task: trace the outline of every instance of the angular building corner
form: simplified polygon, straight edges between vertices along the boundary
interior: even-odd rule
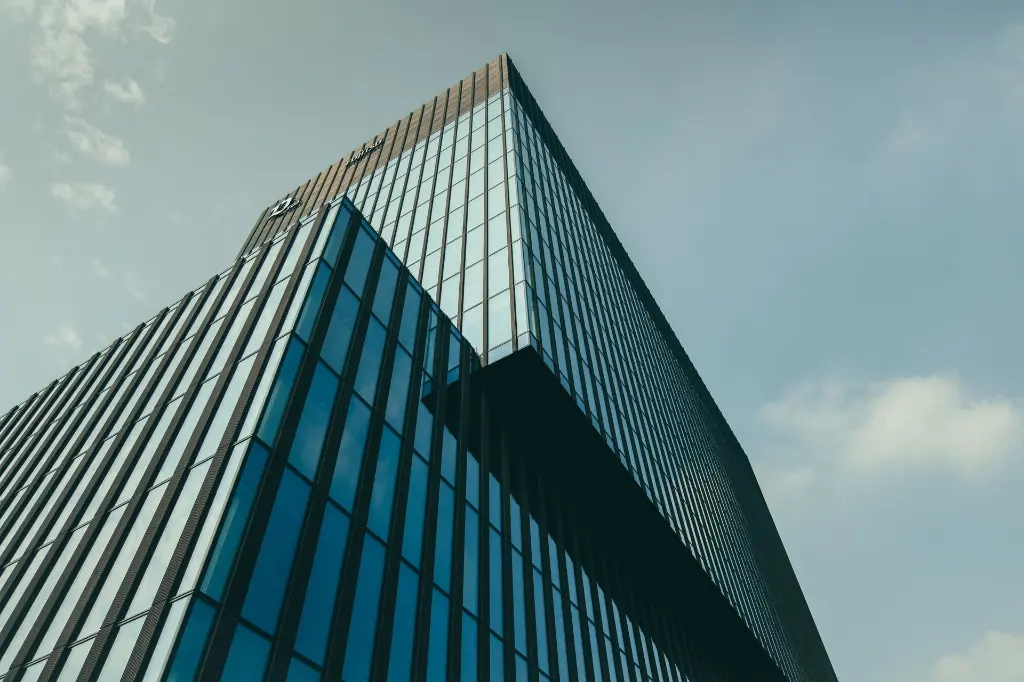
[[[828,681],[836,678],[747,458],[648,290],[511,61],[503,54],[264,210],[231,267],[0,418],[0,680],[372,680]]]

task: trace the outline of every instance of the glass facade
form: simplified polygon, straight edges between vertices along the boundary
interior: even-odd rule
[[[444,93],[264,212],[233,266],[0,418],[0,679],[477,680],[835,680],[746,458],[513,66],[504,55]],[[603,507],[617,506],[621,526],[654,530],[650,546],[665,573],[697,576],[672,587],[689,606],[666,600],[619,532],[595,523]],[[505,405],[521,389],[554,420],[553,430]],[[599,505],[573,487],[599,492],[616,503]],[[559,468],[558,451],[580,464]],[[546,379],[516,369],[535,365]]]

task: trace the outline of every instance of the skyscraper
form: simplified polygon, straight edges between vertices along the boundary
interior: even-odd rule
[[[514,680],[518,681],[769,680],[815,681],[836,679],[747,458],[639,275],[511,61],[503,54],[264,210],[232,266],[0,418],[0,676],[13,680]]]

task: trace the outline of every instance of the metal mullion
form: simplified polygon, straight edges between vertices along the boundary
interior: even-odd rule
[[[569,510],[567,506],[560,505],[557,515],[551,520],[558,536],[562,538],[557,557],[560,575],[563,576],[564,582],[560,590],[561,605],[554,605],[563,611],[563,627],[565,634],[565,640],[563,644],[567,655],[570,677],[573,682],[586,682],[585,666],[581,674],[580,663],[576,658],[576,653],[572,633],[571,602],[568,582],[571,578],[575,583],[575,576],[569,576],[565,559],[569,550],[568,541],[573,533],[568,516]]]
[[[425,113],[429,105],[432,119],[433,107],[429,101],[419,109],[420,114],[417,124],[416,132],[409,146],[410,171],[406,180],[406,186],[409,186],[413,173],[411,169],[411,165],[417,155],[415,148],[421,134],[426,118]],[[420,192],[420,186],[426,170],[426,161],[425,157],[426,145],[424,143],[424,159],[419,168],[415,185],[416,189],[411,199],[412,207],[411,211],[416,211]],[[394,252],[401,263],[406,264],[405,252],[412,234],[412,218],[410,218],[409,233],[403,243],[403,253]],[[403,189],[403,198],[399,206],[393,242],[398,244],[398,223],[406,206],[404,195],[407,191]],[[429,121],[427,127],[429,137]],[[403,149],[407,145],[403,142]],[[430,209],[428,205],[424,210]]]
[[[598,591],[600,587],[599,577],[603,577],[599,556],[598,544],[591,533],[581,533],[577,538],[581,558],[580,565],[585,559],[591,568],[586,577],[589,587],[584,584],[582,569],[580,573],[580,584],[585,594],[591,594],[589,606],[594,615],[590,627],[594,628],[595,639],[597,643],[597,652],[590,651],[592,658],[596,653],[601,669],[601,678],[609,681],[609,666],[614,665],[612,661],[607,660],[607,652],[605,644],[604,629],[612,630],[604,622],[599,601],[601,597]]]
[[[321,205],[312,200],[318,192],[317,188],[330,169],[330,167],[320,172],[305,184],[302,189],[291,196],[300,203],[290,212],[299,216],[298,223],[308,214],[315,212]]]
[[[401,548],[404,535],[408,497],[414,453],[414,439],[417,411],[420,399],[423,356],[426,351],[429,319],[429,298],[421,296],[418,314],[416,341],[412,359],[413,370],[409,376],[410,388],[407,399],[398,468],[396,474],[396,490],[392,508],[392,517],[387,546],[395,549],[386,553],[382,591],[379,642],[371,669],[383,675],[390,662],[390,650],[397,596],[397,590],[389,590],[388,586],[397,584],[402,562]],[[395,303],[397,311],[403,309],[403,296],[408,295],[408,281],[415,281],[409,274],[408,279],[400,289],[404,292]]]
[[[38,394],[34,394],[20,404],[14,406],[4,415],[4,419],[0,421],[0,449],[6,445],[6,439],[14,425],[18,423],[24,415],[27,408],[31,406],[31,403]]]
[[[551,483],[543,473],[538,470],[537,475],[538,504],[535,511],[542,547],[540,547],[542,583],[545,594],[540,597],[544,600],[545,629],[548,641],[549,675],[551,679],[560,682],[570,682],[570,680],[561,680],[558,656],[559,647],[565,647],[565,642],[558,641],[555,625],[554,608],[561,608],[560,604],[554,604],[555,587],[552,578],[552,569],[548,547],[552,537],[550,526],[551,517],[555,510],[551,508],[553,499]]]
[[[30,547],[36,547],[49,531],[50,525],[59,514],[75,485],[73,485],[66,488],[63,496],[51,509]],[[119,368],[119,362],[113,359],[114,354],[130,348],[131,343],[119,338],[112,346],[111,351],[106,355],[104,373],[98,385],[105,383]],[[90,418],[90,424],[73,444],[72,450],[79,449],[103,418],[103,411],[108,403],[112,400],[113,392],[108,392],[103,398],[102,407],[95,412]],[[4,554],[0,556],[0,565],[6,564],[10,560],[18,545],[13,541]],[[7,582],[6,590],[0,590],[0,605],[13,587],[15,576]],[[83,411],[89,409],[101,397],[95,393],[88,398],[88,404],[83,407]],[[88,458],[94,457],[98,449],[92,449],[91,452],[81,455]],[[83,476],[87,467],[83,466],[78,474],[79,478]],[[65,471],[75,457],[70,457],[64,467]],[[63,537],[59,533],[55,540],[61,541]],[[28,528],[23,529],[26,533]]]
[[[392,126],[396,130],[388,155],[388,159],[384,164],[384,170],[382,174],[382,191],[384,179],[387,174],[387,166],[398,149],[395,159],[395,174],[397,180],[398,169],[401,164],[401,155],[412,126],[412,119],[416,112],[414,111]],[[389,184],[387,196],[383,204],[385,213],[382,225],[378,228],[380,237],[389,247],[393,239],[389,240],[383,232],[386,228],[388,207],[395,192],[396,180],[392,180]],[[398,134],[404,123],[404,129],[402,137],[402,145],[398,145]],[[397,229],[397,222],[401,215],[402,206],[400,201],[395,220]],[[401,189],[404,197],[405,184]],[[408,185],[408,174],[404,182]],[[378,193],[378,204],[382,193]],[[420,109],[421,111],[427,105],[423,105]],[[412,155],[410,151],[410,165]]]
[[[157,630],[161,623],[167,606],[180,579],[185,559],[193,549],[192,544],[203,520],[208,512],[208,506],[221,476],[234,434],[244,417],[254,390],[262,374],[277,336],[276,332],[287,315],[292,298],[299,285],[300,277],[292,276],[286,286],[286,293],[279,303],[276,311],[261,311],[260,315],[273,314],[273,321],[257,352],[253,367],[234,408],[224,437],[213,457],[212,462],[156,594],[128,663],[124,679],[133,680],[138,678],[148,660]],[[274,273],[280,269],[297,238],[298,232],[294,230],[284,238],[287,243],[278,253],[272,268]],[[302,255],[296,263],[292,275],[299,274],[306,265],[305,261],[316,240],[309,238]],[[275,284],[275,276],[267,277],[257,298],[264,305]],[[259,316],[253,315],[236,342],[242,347],[255,326]]]
[[[593,669],[593,662],[596,654],[592,649],[588,630],[592,626],[588,623],[586,594],[591,594],[591,600],[594,592],[587,589],[584,584],[582,567],[584,563],[591,564],[591,557],[586,551],[582,536],[584,525],[577,515],[577,511],[574,507],[570,512],[571,516],[570,522],[571,532],[567,534],[567,550],[570,543],[576,557],[573,563],[574,574],[571,578],[577,586],[577,611],[579,615],[579,624],[580,636],[585,660],[583,668],[586,674],[580,674],[581,679],[590,680],[596,680]],[[597,620],[595,612],[594,624]],[[595,606],[590,603],[591,609]],[[600,658],[599,651],[596,656]]]
[[[123,543],[147,494],[145,484],[159,466],[161,458],[155,457],[140,483],[139,490],[128,500],[126,508],[86,586],[57,641],[56,655],[49,658],[40,677],[40,682],[46,682],[52,678],[67,651],[61,651],[72,639],[107,577],[107,572],[117,557]],[[185,418],[204,378],[205,371],[219,349],[219,345],[228,332],[229,325],[223,323],[217,335],[216,343],[211,344],[180,404],[158,448],[158,452],[165,452]],[[120,494],[122,485],[131,474],[135,459],[144,446],[145,440],[156,426],[157,420],[151,418],[134,446],[133,456],[129,456],[120,472],[107,471],[105,476],[114,476],[113,483],[100,506],[100,510],[107,510]],[[244,261],[238,258],[232,268],[229,279],[218,293],[216,304],[211,307],[199,328],[204,334],[195,333],[187,355],[192,356],[201,344],[203,336],[208,332],[214,317],[230,292],[232,283],[241,270]],[[113,462],[131,430],[130,426],[145,407],[146,394],[159,383],[158,374],[150,378],[151,385],[136,403],[131,416],[107,455],[109,461]],[[185,468],[208,422],[213,402],[212,396],[177,469]],[[107,511],[100,511],[92,521],[76,552],[79,557],[83,556],[104,524]],[[99,654],[94,642],[82,671],[88,673],[95,664]],[[148,365],[154,360],[151,356],[141,364],[133,382],[136,389]],[[149,354],[155,355],[173,328],[170,324],[164,330],[159,343],[153,344]],[[101,624],[98,638],[102,645],[112,626],[105,620]],[[187,369],[190,360],[183,360],[174,378],[176,383]],[[165,371],[172,358],[168,352],[162,362]],[[173,385],[170,381],[164,395],[170,395]],[[172,477],[167,490],[175,488],[175,481]],[[217,383],[223,383],[226,379],[223,373]],[[257,271],[254,267],[249,273],[250,278]],[[127,391],[126,398],[135,391]],[[117,412],[124,409],[125,401]],[[23,650],[19,655],[28,653]]]
[[[42,633],[44,624],[48,624],[59,601],[56,597],[63,594],[103,523],[105,512],[98,512],[97,516],[90,521],[82,539],[68,564],[64,574],[29,633],[21,649],[12,661],[12,669],[24,664],[35,646],[37,637]],[[63,538],[59,536],[52,544],[44,562],[35,575],[18,608],[18,616],[9,623],[0,637],[0,641],[5,641],[10,637],[29,605],[29,601],[51,568],[65,541],[70,535],[69,531]],[[114,460],[118,449],[127,437],[130,429],[125,427],[114,438],[114,446],[109,449],[95,481],[76,509],[75,517],[81,513],[82,509],[108,472],[106,470]],[[139,325],[135,338],[141,335],[146,336],[142,343],[132,343],[132,358],[121,370],[122,375],[116,383],[120,385],[128,378],[124,373],[129,372],[145,350],[148,342],[158,327],[155,323],[148,326]],[[132,397],[129,390],[122,395],[117,407],[106,419],[101,435],[109,430]],[[129,387],[137,385],[141,378],[142,374],[136,371]],[[98,437],[92,453],[98,452],[102,445],[102,440]],[[54,649],[59,649],[67,643],[60,639]],[[112,398],[116,389],[112,386],[108,401]],[[69,526],[73,524],[73,519],[68,519]],[[115,492],[115,486],[111,486],[111,492]],[[156,352],[155,346],[149,353]],[[51,660],[46,666],[53,665]],[[152,359],[147,358],[144,364]]]
[[[520,516],[520,524],[523,529],[522,548],[522,556],[524,580],[522,597],[525,611],[526,653],[530,682],[539,682],[539,656],[536,617],[536,598],[544,596],[534,594],[534,574],[533,555],[539,549],[534,547],[530,521],[533,515],[532,505],[534,496],[529,484],[530,476],[534,474],[529,465],[520,457],[520,463],[517,473],[517,483],[515,487],[519,490]],[[550,651],[548,664],[550,669]]]
[[[329,199],[327,192],[328,187],[334,179],[340,164],[332,164],[329,168],[322,172],[320,176],[322,180],[319,184],[319,186],[311,196],[312,201],[307,204],[315,209],[322,209]]]
[[[278,630],[267,668],[269,680],[286,677],[300,620],[306,589],[305,582],[312,568],[325,510],[327,506],[336,458],[329,455],[323,457],[314,479],[308,509],[285,594]],[[370,454],[378,448],[383,426],[383,409],[376,409],[371,415],[362,469],[362,481],[357,487],[357,498],[350,516],[350,534],[364,530],[371,486],[365,485],[368,476],[371,482],[377,459]],[[360,354],[352,354],[346,361],[347,368],[335,398],[329,430],[336,430],[339,442],[348,407],[351,401]],[[337,268],[321,305],[324,311],[332,311],[344,285],[345,268]],[[332,316],[323,313],[310,338],[309,352],[319,358]],[[381,238],[375,250],[374,262],[368,277],[366,291],[374,290],[387,250]],[[379,379],[378,396],[386,396],[391,372],[390,364],[394,351],[385,348]],[[360,312],[367,326],[372,312],[372,301],[367,301],[367,305]],[[337,446],[325,437],[322,453],[337,452]],[[389,344],[397,345],[397,332],[389,331]],[[287,449],[283,436],[278,443],[277,450]],[[353,229],[350,240],[353,244],[359,232]],[[380,259],[376,255],[377,249],[381,251]],[[362,494],[366,489],[365,502]]]
[[[434,159],[433,181],[431,185],[431,196],[427,205],[428,221],[424,228],[425,234],[419,256],[414,260],[406,259],[419,264],[416,269],[420,269],[425,258],[431,221],[434,216],[434,204],[437,199],[436,193],[439,180],[441,155],[443,151],[440,146],[443,139],[444,123],[443,117],[440,126],[437,130],[438,134],[438,152]],[[447,169],[446,192],[444,203],[444,217],[442,221],[442,249],[444,245],[444,229],[447,222],[451,200],[450,191],[454,170],[454,141],[449,153],[452,162]],[[426,136],[425,148],[430,146],[429,137],[435,132],[432,126],[436,116],[436,106],[431,121],[431,125]],[[427,286],[417,279],[418,283],[423,287],[426,298],[431,299]],[[447,116],[447,107],[451,99],[450,88],[445,103],[444,116]],[[443,261],[439,267],[439,274],[443,274]],[[460,95],[456,94],[456,106]],[[424,160],[424,169],[427,164]]]
[[[0,495],[4,494],[6,486],[3,481],[11,470],[19,465],[30,453],[25,444],[33,439],[37,430],[42,433],[43,429],[42,420],[49,410],[59,391],[59,385],[57,381],[53,381],[47,387],[43,398],[38,401],[31,414],[17,433],[11,440],[11,448],[12,456],[0,472]]]
[[[439,312],[434,330],[429,329],[429,312],[434,306],[424,291],[427,310],[427,334],[434,334],[435,338],[444,337],[444,342],[436,341],[434,345],[434,370],[433,375],[438,399],[433,418],[429,458],[427,496],[424,514],[424,521],[437,518],[439,504],[440,488],[444,483],[440,474],[442,458],[441,454],[444,412],[447,406],[447,360],[450,330],[445,317]],[[420,680],[424,678],[428,661],[430,616],[434,586],[433,580],[436,548],[436,533],[425,532],[422,543],[420,564],[415,633],[413,651],[412,680]]]
[[[207,652],[200,669],[199,677],[217,677],[225,661],[255,563],[264,530],[274,504],[280,481],[284,473],[287,458],[281,448],[293,437],[301,411],[297,398],[306,396],[319,356],[318,349],[307,346],[296,377],[277,439],[278,445],[273,449],[250,516],[247,529],[237,553],[236,561],[225,589],[221,608],[217,614],[208,639]],[[301,256],[296,264],[296,274],[304,268],[318,239],[319,229],[307,236]],[[289,301],[295,296],[300,278],[295,276],[290,283],[277,315],[283,315]],[[325,222],[327,210],[317,220],[320,229],[332,229]],[[236,408],[239,419],[244,410],[242,406],[249,401],[247,394]],[[257,373],[252,373],[250,380],[255,385]],[[211,472],[211,480],[220,472]],[[272,342],[265,345],[268,353]],[[279,320],[274,323],[275,328],[280,324]],[[304,303],[296,300],[293,305]],[[225,444],[224,455],[228,451]]]
[[[247,343],[248,335],[258,316],[250,311],[249,319],[244,322],[246,333],[238,335],[221,372],[215,383],[209,400],[161,497],[152,519],[118,590],[113,599],[83,666],[81,679],[87,679],[96,672],[100,659],[105,655],[114,631],[112,626],[123,617],[122,610],[131,603],[127,600],[134,592],[141,570],[157,540],[158,533],[166,521],[186,481],[192,458],[205,438],[214,414],[219,410],[228,384],[233,378],[235,362]],[[259,274],[268,249],[263,249],[248,272],[231,309],[226,312],[215,343],[211,344],[203,363],[204,370],[218,353],[243,305],[244,294]],[[147,488],[163,463],[158,455],[150,463],[130,504],[140,508],[148,493]],[[158,420],[151,418],[130,459],[139,455],[156,426]],[[126,534],[135,521],[126,513],[115,536]],[[202,371],[197,373],[188,394],[194,394],[203,383]],[[162,369],[152,380],[155,386],[170,361],[169,352],[165,357]],[[159,403],[164,403],[174,389],[167,385]],[[171,442],[166,433],[158,451],[166,453],[166,446]],[[226,432],[221,440],[233,441],[233,433]],[[224,292],[230,292],[231,286],[224,286]],[[110,561],[116,560],[116,553],[112,553]],[[241,262],[234,276],[241,272]],[[180,408],[177,416],[184,417]]]
[[[2,590],[0,590],[0,604],[5,603],[16,586],[22,575],[23,571],[27,568],[28,562],[19,562],[14,574],[10,577]],[[6,552],[4,556],[0,556],[0,564],[5,564],[10,561],[11,556],[16,549],[16,547],[13,542]],[[64,541],[66,533],[57,535],[50,551],[53,552],[53,548],[60,546]],[[52,560],[52,557],[48,557],[51,561],[47,561],[44,565],[40,567],[40,572],[45,572],[48,568]],[[102,413],[97,413],[92,420],[94,424],[102,417]],[[111,400],[113,393],[109,393],[106,397],[104,406]],[[37,533],[37,537],[44,537],[45,527]],[[58,512],[56,508],[50,511],[50,517],[55,516]],[[117,368],[117,363],[108,370],[108,375]],[[36,585],[32,583],[28,592],[34,591]],[[2,633],[0,640],[7,637],[7,633]],[[29,579],[39,582],[39,576]],[[141,328],[136,328],[131,334],[139,332]],[[125,348],[130,347],[130,342],[125,342]],[[92,456],[96,451],[95,449],[86,456]],[[115,344],[121,344],[119,339]]]
[[[434,133],[433,126],[436,115],[439,96],[435,96],[430,104],[430,117],[426,124],[426,132],[421,135],[420,132],[423,128],[423,123],[427,116],[421,115],[417,136],[411,149],[415,150],[416,143],[422,139],[424,143],[424,159],[421,165],[419,185],[421,185],[426,174],[428,161],[426,154],[429,144],[429,137]],[[421,210],[425,211],[429,220],[435,197],[433,193],[436,187],[440,156],[440,146],[433,160],[433,170],[431,174],[431,183],[428,200],[422,209],[416,208],[419,206],[418,199],[420,195],[419,188],[413,200],[414,209],[417,213]],[[421,246],[420,254],[415,260],[411,259],[410,245],[412,236],[415,233],[411,224],[409,238],[403,248],[403,253],[398,255],[403,264],[410,262],[420,262],[424,255],[423,250],[426,246],[426,239]],[[429,221],[424,225],[424,230],[429,230]],[[422,108],[425,112],[427,104]],[[418,282],[414,276],[411,278]],[[415,156],[415,151],[411,152]]]
[[[22,512],[29,502],[33,493],[37,490],[48,471],[43,471],[33,480],[28,480],[38,463],[48,460],[51,461],[60,454],[61,449],[51,447],[72,414],[69,409],[58,420],[47,436],[47,429],[40,428],[36,436],[26,446],[21,468],[11,480],[9,490],[15,492],[26,486],[29,488],[26,493],[17,498],[12,492],[0,505],[0,513],[4,512],[10,505],[13,509],[5,524],[0,527],[0,537],[5,537],[20,519]],[[90,367],[76,373],[74,379],[65,380],[65,384],[74,381],[75,389],[87,374],[95,357],[84,363]],[[65,392],[60,399],[62,403],[74,394],[74,389]],[[70,432],[65,432],[62,441],[70,437]],[[30,457],[28,453],[34,453],[35,457]]]

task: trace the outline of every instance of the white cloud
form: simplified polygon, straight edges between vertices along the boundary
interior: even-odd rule
[[[69,325],[64,325],[45,335],[43,340],[45,344],[62,350],[77,350],[81,347],[82,343],[81,339],[77,331]]]
[[[176,26],[173,19],[156,13],[153,0],[72,0],[7,0],[7,4],[21,11],[36,22],[38,30],[33,37],[32,56],[31,62],[37,76],[47,84],[56,100],[67,109],[76,110],[81,108],[81,91],[93,84],[95,72],[91,59],[91,48],[85,37],[92,41],[93,32],[111,38],[124,40],[126,24],[144,32],[164,45],[172,40]],[[130,88],[127,92],[133,104],[138,98],[138,94]]]
[[[989,631],[973,646],[966,652],[947,655],[938,661],[933,670],[933,679],[937,682],[1021,682],[1024,678],[1024,635],[1017,636],[997,631]]]
[[[162,44],[169,44],[172,40],[177,27],[175,20],[171,17],[154,14],[151,14],[149,22],[143,26],[143,30],[150,35],[153,39]]]
[[[93,257],[90,262],[91,268],[93,273],[97,278],[107,280],[113,279],[113,275],[109,269],[97,258]]]
[[[121,82],[115,82],[108,79],[104,85],[104,89],[114,100],[137,107],[142,105],[145,101],[145,96],[141,88],[135,80],[129,78]]]
[[[119,209],[116,203],[114,192],[102,184],[91,182],[70,183],[55,183],[50,186],[51,195],[65,202],[69,207],[77,209],[101,209],[112,214],[117,214]]]
[[[130,166],[130,155],[123,143],[118,137],[105,133],[89,123],[80,118],[66,117],[67,126],[65,132],[72,145],[80,151],[102,164],[116,166]]]
[[[785,442],[786,462],[782,468],[765,470],[761,475],[766,488],[773,484],[783,492],[809,485],[815,478],[814,472],[831,466],[844,475],[869,476],[913,470],[939,469],[973,481],[998,469],[1021,450],[1024,443],[1024,411],[1012,401],[1003,398],[969,399],[955,379],[941,375],[895,379],[870,385],[854,385],[842,382],[804,383],[761,409],[764,422]]]

